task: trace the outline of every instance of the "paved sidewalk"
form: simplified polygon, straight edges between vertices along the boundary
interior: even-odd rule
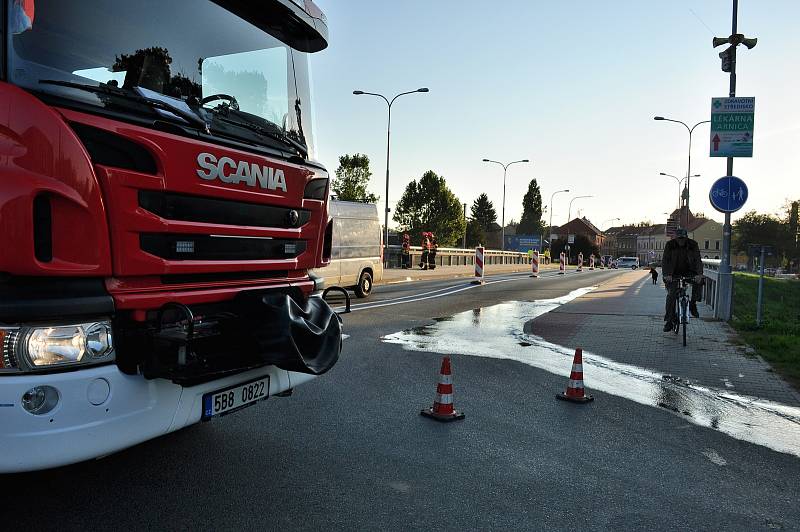
[[[688,327],[687,346],[683,348],[681,334],[662,333],[665,291],[660,279],[658,285],[653,285],[646,271],[637,271],[621,275],[602,284],[595,290],[531,322],[532,333],[563,346],[578,347],[616,361],[651,369],[705,386],[730,390],[741,394],[763,398],[794,406],[800,406],[800,393],[774,373],[768,364],[758,357],[748,355],[735,333],[725,322],[714,320],[712,308],[699,304],[701,319],[691,319]]]
[[[376,284],[390,284],[400,282],[419,280],[428,280],[444,278],[474,277],[474,265],[462,265],[460,266],[438,266],[433,270],[422,270],[417,267],[410,269],[402,269],[396,268],[384,269],[382,282]],[[530,272],[531,268],[529,264],[510,264],[506,265],[486,265],[484,275],[491,275],[504,273],[525,272]],[[541,265],[539,270],[542,272],[549,270],[557,270],[559,264]]]

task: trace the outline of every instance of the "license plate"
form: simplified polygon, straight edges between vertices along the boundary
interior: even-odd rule
[[[235,385],[218,391],[208,393],[203,395],[203,406],[202,419],[207,420],[213,417],[229,413],[236,410],[252,405],[259,401],[267,399],[269,395],[269,375],[240,384]]]

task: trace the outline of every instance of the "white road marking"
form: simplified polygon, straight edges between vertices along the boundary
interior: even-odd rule
[[[521,272],[508,277],[496,277],[486,281],[484,285],[472,284],[464,285],[458,284],[424,293],[420,294],[407,295],[372,303],[364,303],[351,305],[351,312],[409,303],[438,298],[453,295],[464,291],[482,286],[511,281],[518,281],[530,279],[527,272]],[[556,272],[546,272],[551,275],[540,275],[539,279],[549,279],[564,278]],[[345,306],[340,306],[333,309],[338,312],[344,310]]]
[[[714,450],[709,448],[703,451],[702,454],[710,461],[715,464],[719,466],[723,466],[727,465],[727,461],[722,457]]]

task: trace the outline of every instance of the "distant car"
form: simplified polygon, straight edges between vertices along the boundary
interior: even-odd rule
[[[638,257],[619,257],[615,262],[613,267],[622,269],[627,268],[634,270],[639,267],[639,261]]]

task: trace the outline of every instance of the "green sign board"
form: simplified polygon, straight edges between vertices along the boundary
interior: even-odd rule
[[[753,147],[754,112],[755,97],[722,97],[720,98],[712,98],[711,113],[710,142],[710,157],[752,157]]]

